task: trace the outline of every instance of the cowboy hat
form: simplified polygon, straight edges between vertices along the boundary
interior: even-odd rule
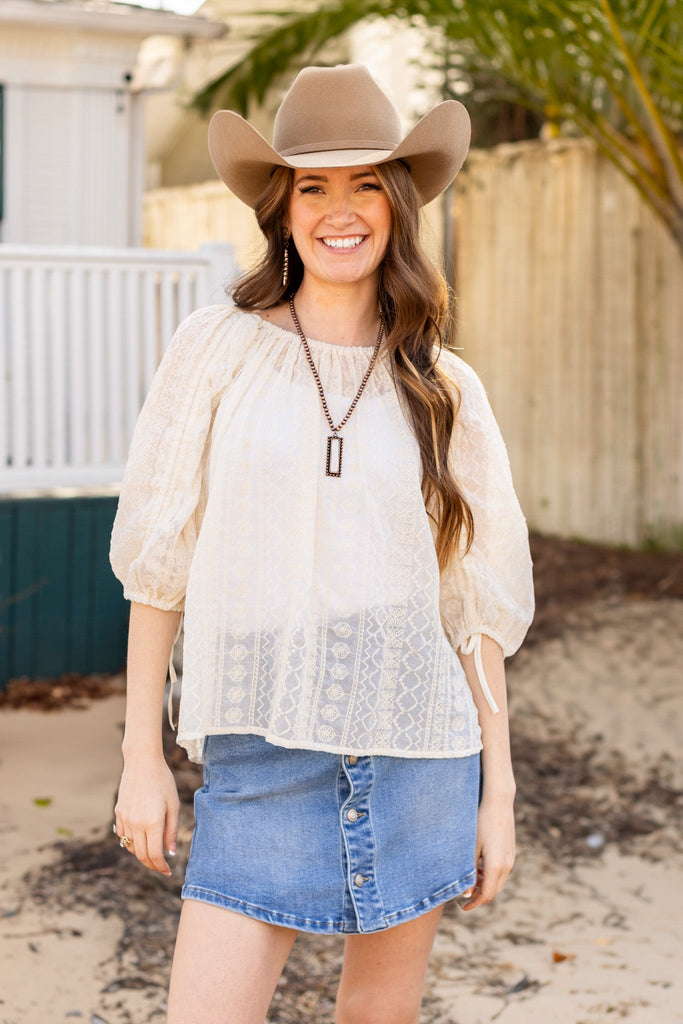
[[[459,171],[467,153],[470,137],[470,121],[466,109],[454,99],[440,103],[421,119],[402,141],[400,114],[363,65],[340,65],[332,68],[307,67],[300,72],[283,100],[275,119],[272,146],[244,119],[233,111],[219,111],[212,117],[209,127],[209,151],[216,171],[231,191],[252,208],[268,184],[274,167],[309,168],[365,166],[400,159],[407,164],[424,204],[443,191]]]

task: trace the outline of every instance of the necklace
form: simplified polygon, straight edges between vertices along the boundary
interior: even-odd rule
[[[362,379],[357,392],[346,414],[339,424],[335,426],[330,414],[323,387],[306,338],[302,329],[295,309],[293,296],[289,298],[289,306],[292,319],[303,345],[306,358],[314,378],[320,398],[323,411],[332,434],[327,438],[325,467],[326,477],[341,477],[342,465],[343,438],[339,436],[339,432],[349,420],[362,394],[374,368],[384,334],[384,323],[381,315],[378,335],[368,367]]]

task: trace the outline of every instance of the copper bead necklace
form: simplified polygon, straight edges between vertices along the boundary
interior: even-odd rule
[[[341,477],[342,469],[343,438],[338,435],[350,418],[362,394],[374,368],[384,334],[384,322],[380,314],[380,323],[378,335],[370,361],[356,394],[346,414],[339,424],[335,426],[330,413],[322,384],[310,350],[308,342],[300,324],[295,308],[293,296],[289,298],[289,307],[292,320],[301,339],[308,364],[312,372],[316,384],[324,414],[332,434],[327,438],[325,467],[326,477]]]

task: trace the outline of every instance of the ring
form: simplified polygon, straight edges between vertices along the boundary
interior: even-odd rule
[[[119,846],[123,848],[127,848],[133,840],[125,835],[120,838]]]

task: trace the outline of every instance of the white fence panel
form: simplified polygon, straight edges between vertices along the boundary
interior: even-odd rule
[[[235,273],[231,246],[215,243],[194,254],[125,249],[0,246],[0,494],[59,487],[110,485],[120,481],[136,418],[163,353],[178,323],[192,310],[224,299],[223,286]]]

